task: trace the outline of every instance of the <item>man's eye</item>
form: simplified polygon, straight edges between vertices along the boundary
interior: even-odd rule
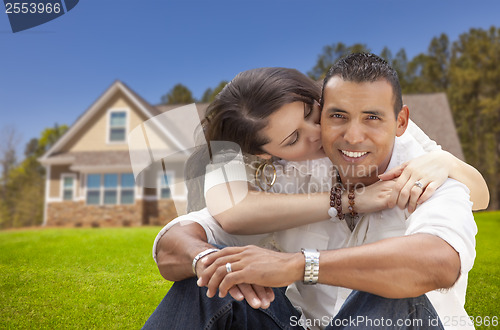
[[[340,114],[336,113],[332,114],[330,114],[329,117],[332,118],[340,118],[340,119],[344,118],[344,116]]]
[[[368,119],[372,120],[376,120],[381,119],[379,117],[374,115],[370,115],[369,117],[368,115]]]

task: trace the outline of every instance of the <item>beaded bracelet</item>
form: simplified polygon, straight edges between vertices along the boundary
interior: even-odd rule
[[[330,207],[335,209],[337,211],[336,215],[339,219],[340,220],[344,220],[345,216],[342,212],[342,202],[341,198],[342,194],[342,190],[341,185],[337,184],[336,184],[331,188],[330,197]]]

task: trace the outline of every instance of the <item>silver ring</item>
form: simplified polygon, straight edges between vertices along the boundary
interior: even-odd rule
[[[419,181],[417,181],[413,184],[416,186],[422,189],[423,189],[423,184]]]
[[[228,273],[232,272],[231,263],[226,263],[226,269],[227,273]]]

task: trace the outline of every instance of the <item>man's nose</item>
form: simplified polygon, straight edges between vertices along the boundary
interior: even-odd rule
[[[355,123],[351,123],[347,128],[345,134],[344,133],[344,138],[348,143],[353,144],[357,144],[363,142],[364,138],[364,133],[362,128],[359,124]]]

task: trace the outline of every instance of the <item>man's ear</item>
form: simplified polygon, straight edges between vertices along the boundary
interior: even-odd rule
[[[271,159],[272,155],[271,155],[267,153],[263,153],[261,154],[257,154],[256,156],[264,160],[268,160]]]
[[[406,131],[409,121],[409,108],[405,105],[403,105],[403,106],[397,117],[397,121],[396,136],[400,136]]]

